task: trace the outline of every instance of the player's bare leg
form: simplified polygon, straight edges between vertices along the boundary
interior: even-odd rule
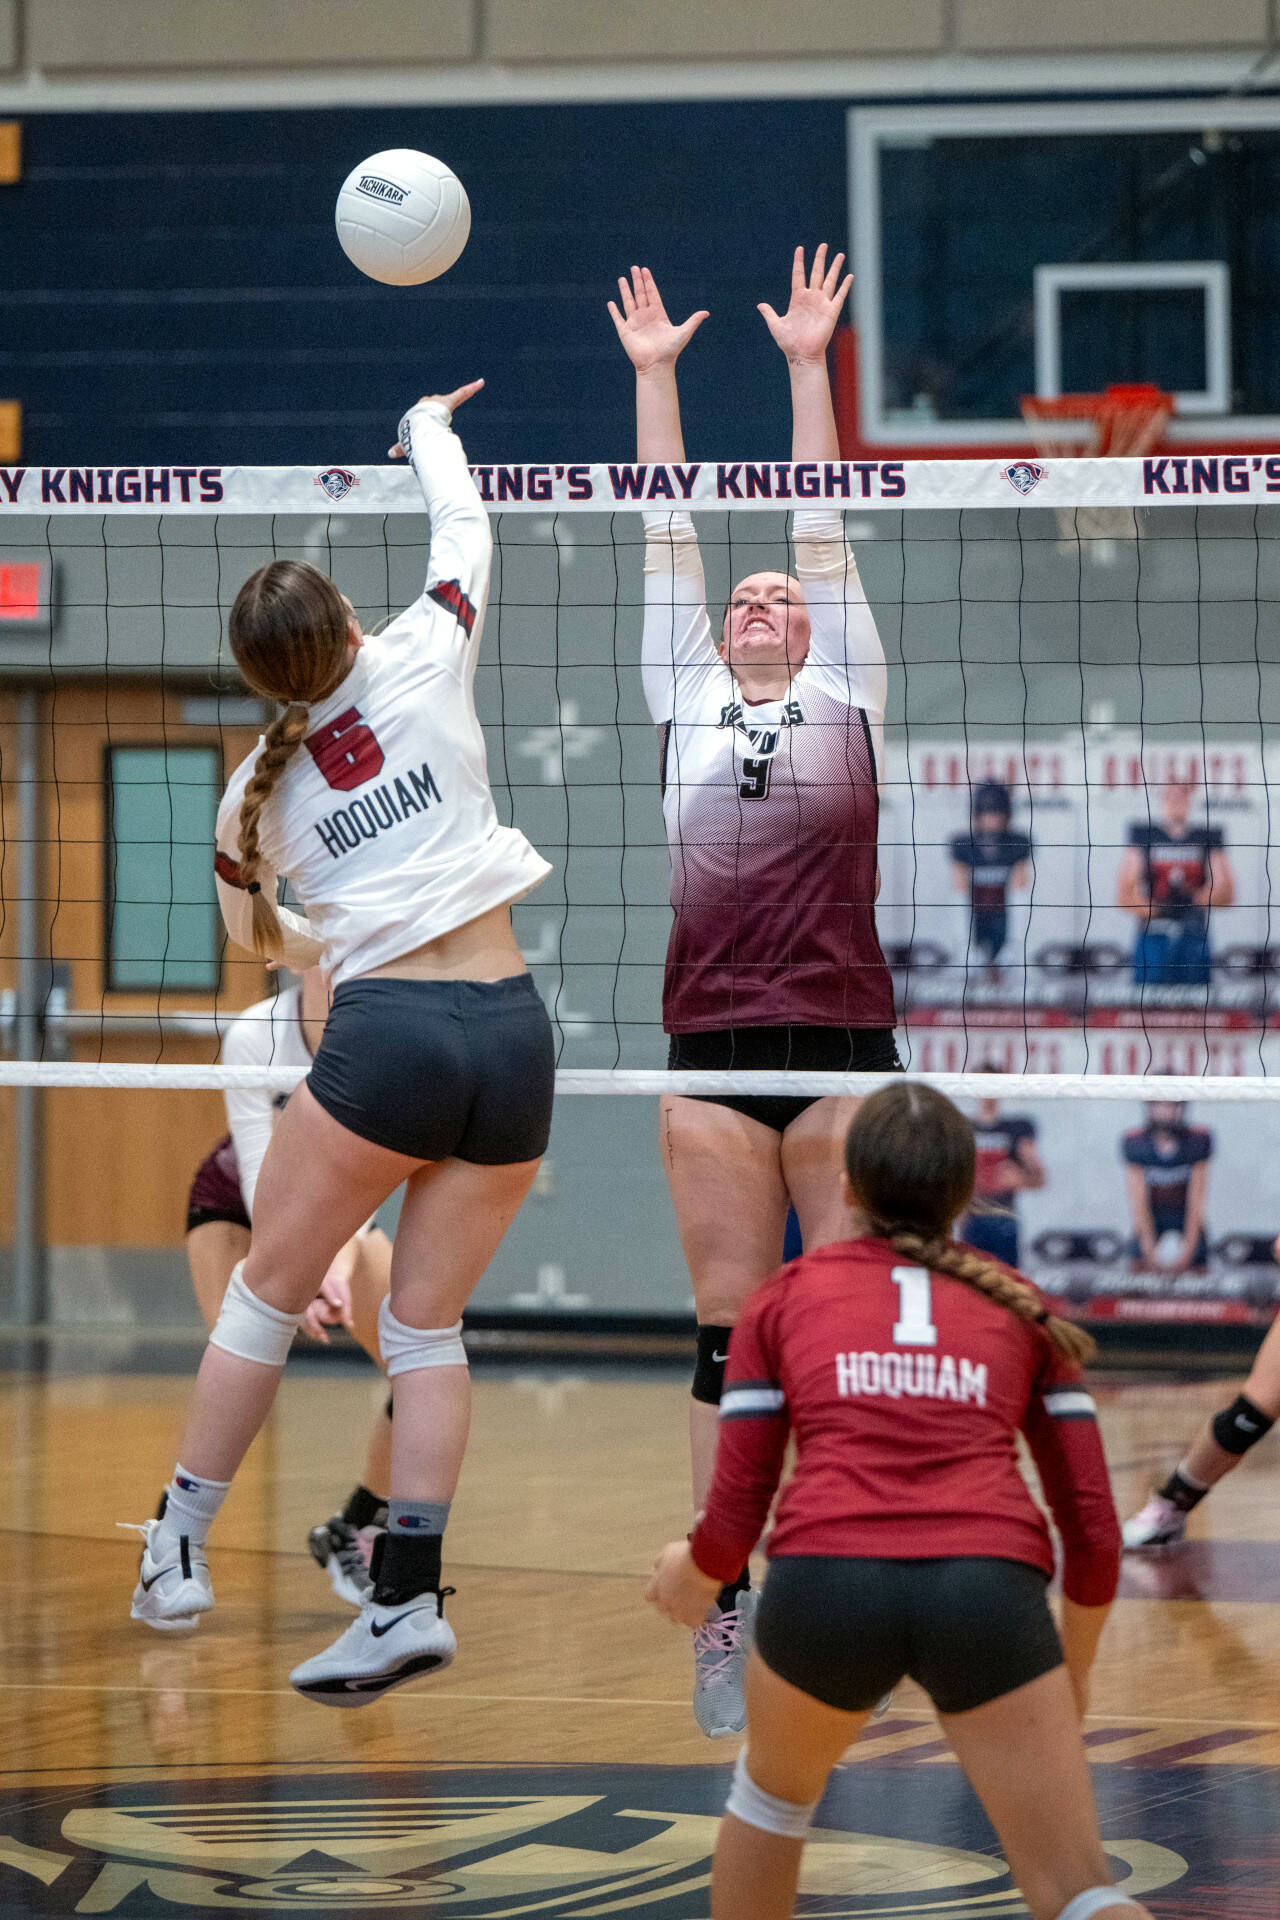
[[[700,1511],[710,1489],[719,1423],[719,1395],[730,1332],[749,1293],[780,1263],[789,1201],[781,1167],[780,1136],[776,1130],[720,1104],[669,1095],[661,1103],[661,1146],[678,1228],[693,1284],[699,1330],[699,1356],[690,1408],[690,1439],[694,1512]],[[744,1730],[746,1710],[743,1684],[755,1606],[746,1567],[737,1581],[723,1588],[695,1636],[695,1718],[709,1738],[730,1737]]]
[[[790,1123],[781,1139],[781,1162],[784,1180],[799,1221],[805,1251],[849,1237],[848,1215],[841,1199],[838,1178],[848,1126],[859,1104],[855,1099],[831,1097],[818,1100]]]
[[[335,1595],[349,1605],[362,1606],[372,1592],[371,1556],[378,1533],[385,1530],[391,1474],[392,1425],[389,1396],[379,1408],[370,1431],[363,1474],[341,1510],[308,1532],[308,1551],[329,1580]],[[381,1372],[383,1368],[376,1321],[383,1301],[389,1295],[392,1246],[388,1236],[375,1226],[355,1238],[356,1257],[349,1279],[349,1326],[353,1335]]]
[[[940,1716],[942,1728],[994,1826],[1010,1868],[1034,1920],[1055,1920],[1077,1895],[1112,1885],[1111,1869],[1100,1841],[1097,1814],[1075,1699],[1065,1665],[964,1714]],[[1130,1920],[1149,1911],[1118,1892],[1115,1902],[1095,1909],[1093,1920]]]
[[[817,1701],[772,1672],[753,1651],[746,1678],[750,1737],[742,1759],[751,1787],[794,1810],[800,1826],[803,1811],[819,1801],[831,1770],[866,1724],[869,1714],[841,1712]],[[803,1834],[792,1836],[767,1831],[729,1810],[723,1818],[714,1858],[711,1903],[713,1920],[788,1920],[794,1910],[804,1841]]]
[[[248,1253],[250,1238],[248,1230],[237,1222],[228,1220],[205,1220],[190,1230],[186,1237],[186,1252],[196,1301],[207,1328],[211,1330],[217,1319],[229,1280],[235,1267]]]
[[[1202,1427],[1182,1461],[1123,1528],[1124,1546],[1131,1551],[1176,1545],[1184,1536],[1187,1515],[1219,1481],[1238,1466],[1245,1453],[1265,1436],[1280,1415],[1280,1320],[1269,1328],[1239,1396]]]

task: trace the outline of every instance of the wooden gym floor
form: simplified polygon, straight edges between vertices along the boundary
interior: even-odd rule
[[[218,1608],[193,1635],[166,1638],[128,1620],[138,1543],[113,1523],[148,1516],[169,1465],[194,1353],[177,1346],[144,1372],[108,1345],[0,1346],[0,1917],[82,1914],[373,1913],[396,1908],[469,1920],[646,1914],[654,1920],[706,1920],[708,1858],[736,1744],[704,1742],[690,1718],[688,1641],[640,1604],[640,1581],[656,1547],[685,1528],[685,1381],[678,1372],[551,1368],[477,1372],[474,1438],[446,1544],[460,1654],[451,1671],[357,1712],[329,1712],[292,1694],[286,1672],[350,1618],[305,1554],[306,1530],[334,1510],[356,1478],[380,1389],[366,1368],[331,1362],[289,1370],[275,1416],[229,1500],[212,1542]],[[1107,1842],[1120,1877],[1162,1917],[1280,1920],[1280,1443],[1260,1446],[1194,1520],[1192,1545],[1126,1566],[1125,1585],[1104,1643],[1087,1730]],[[803,1913],[813,1916],[1003,1916],[1023,1913],[982,1815],[942,1744],[924,1699],[907,1685],[834,1776],[807,1859]],[[1227,1374],[1211,1379],[1097,1378],[1120,1510],[1128,1512],[1202,1417],[1229,1397]]]

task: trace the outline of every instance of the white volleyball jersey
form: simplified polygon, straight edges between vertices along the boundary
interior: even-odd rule
[[[489,787],[484,740],[474,707],[473,682],[489,579],[492,542],[489,522],[442,404],[415,405],[400,432],[425,496],[431,524],[429,567],[424,594],[379,635],[367,638],[338,689],[311,709],[309,729],[260,814],[261,887],[274,893],[278,874],[288,878],[306,917],[281,911],[287,963],[299,970],[319,962],[333,984],[386,964],[494,908],[521,898],[552,870],[517,829],[500,826]],[[238,824],[243,795],[257,758],[257,749],[233,773],[218,814],[216,867],[219,899],[231,939],[251,949],[251,902],[238,873]]]
[[[874,926],[879,798],[887,675],[883,651],[838,511],[810,509],[794,515],[796,566],[812,628],[809,653],[782,699],[748,703],[716,651],[696,535],[689,515],[646,515],[645,602],[642,661],[645,695],[660,732],[664,814],[671,855],[673,923],[664,982],[664,1026],[672,1033],[782,1024],[890,1029],[894,1022],[892,987]]]
[[[271,1066],[309,1068],[312,1060],[302,1024],[301,987],[295,986],[272,998],[264,999],[242,1012],[222,1038],[222,1064],[234,1066]],[[252,1218],[254,1194],[259,1173],[276,1120],[290,1095],[260,1087],[227,1089],[224,1095],[227,1117],[238,1164],[241,1195],[246,1213]]]

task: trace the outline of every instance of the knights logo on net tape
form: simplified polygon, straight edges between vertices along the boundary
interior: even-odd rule
[[[315,483],[323,488],[329,498],[335,501],[343,499],[354,487],[360,486],[359,477],[350,470],[334,466],[317,473]]]
[[[1015,462],[1003,468],[1004,476],[1019,494],[1026,496],[1036,487],[1044,475],[1045,469],[1042,465],[1030,462]]]

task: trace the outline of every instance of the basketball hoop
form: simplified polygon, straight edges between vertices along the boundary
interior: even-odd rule
[[[1048,396],[1026,395],[1020,400],[1022,415],[1032,429],[1038,452],[1049,457],[1141,457],[1157,447],[1175,408],[1172,397],[1154,385],[1110,385],[1103,393]]]
[[[1175,406],[1171,396],[1152,384],[1111,385],[1100,393],[1053,396],[1023,395],[1020,404],[1023,416],[1033,433],[1037,450],[1045,458],[1140,457],[1152,452],[1161,442]],[[1115,558],[1114,541],[1136,537],[1137,521],[1132,509],[1081,508],[1073,513],[1058,513],[1064,539],[1110,543],[1093,548],[1094,557],[1107,562]]]

